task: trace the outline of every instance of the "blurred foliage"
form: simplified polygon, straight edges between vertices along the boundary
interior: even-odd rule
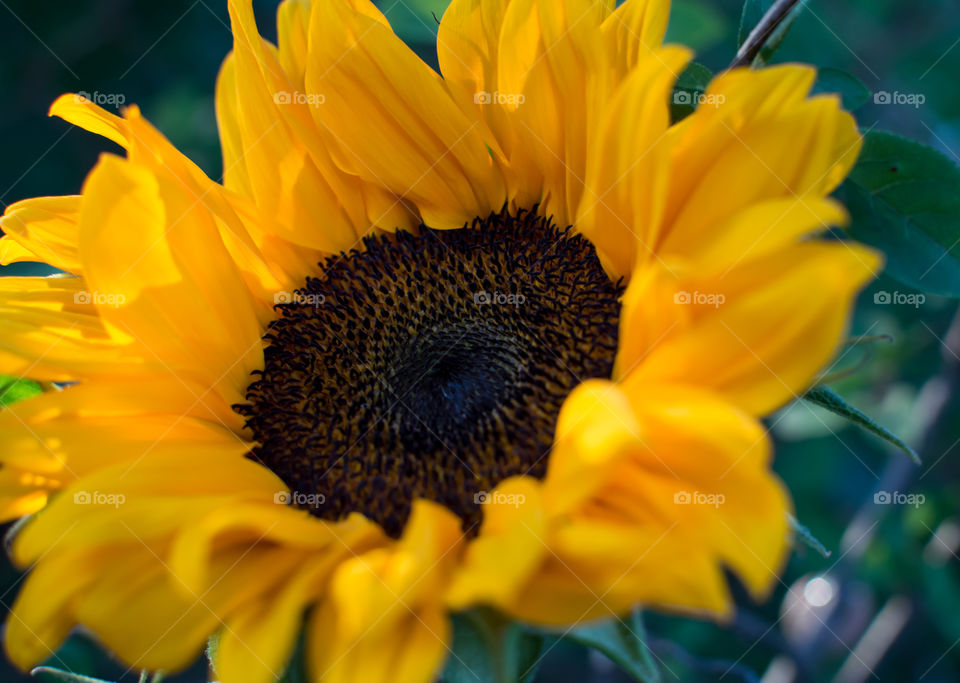
[[[828,558],[800,544],[770,598],[759,605],[738,594],[742,608],[728,625],[648,613],[645,623],[665,681],[753,680],[788,661],[799,662],[801,680],[830,680],[844,664],[877,614],[904,616],[903,629],[872,665],[877,681],[960,681],[960,571],[956,552],[960,542],[960,409],[952,402],[931,432],[924,401],[937,387],[929,382],[951,361],[943,343],[957,306],[954,300],[928,294],[916,305],[885,303],[884,295],[916,292],[884,275],[862,295],[853,324],[854,334],[889,335],[893,340],[846,349],[836,367],[854,370],[832,386],[846,399],[919,449],[924,465],[914,468],[901,453],[821,408],[799,401],[768,421],[777,443],[776,469],[794,495],[797,519],[833,553]],[[160,3],[108,0],[81,4],[59,0],[8,0],[0,5],[0,133],[4,158],[0,168],[0,202],[4,206],[24,197],[77,192],[100,152],[119,152],[112,144],[44,115],[50,103],[64,91],[121,95],[126,103],[136,103],[163,132],[215,179],[221,170],[213,105],[213,86],[220,63],[232,45],[225,2],[176,0]],[[820,80],[819,89],[842,92],[864,130],[888,130],[934,147],[954,161],[960,148],[960,91],[955,82],[960,66],[960,14],[952,0],[851,0],[842,3],[813,0],[797,18],[773,61],[805,61],[830,69]],[[697,62],[714,73],[729,64],[736,52],[742,0],[674,0],[668,39],[695,47]],[[623,681],[623,674],[605,657],[565,642],[553,648],[541,667],[537,681]],[[434,67],[436,22],[446,4],[441,0],[406,0],[381,3],[396,30]],[[100,652],[85,633],[78,633],[50,663],[112,680],[136,681],[139,677]],[[901,492],[925,495],[923,505],[874,505],[874,494],[892,481]],[[826,605],[815,609],[802,600],[805,588],[829,584],[808,582],[828,571],[834,593]],[[9,606],[22,579],[8,564],[0,564],[0,606]],[[878,104],[869,93],[923,94],[920,106]],[[273,40],[275,1],[254,2],[262,32]],[[201,663],[168,681],[205,681],[205,665]],[[0,662],[0,681],[31,680]],[[4,274],[50,272],[38,266],[23,264],[4,269]],[[689,75],[691,87],[702,88],[702,73]],[[863,671],[848,682],[875,678]]]

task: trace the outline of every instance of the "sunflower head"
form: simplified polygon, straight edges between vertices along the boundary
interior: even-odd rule
[[[435,231],[424,226],[418,235],[403,232],[364,240],[362,249],[327,259],[320,278],[312,278],[277,307],[281,316],[269,326],[263,372],[247,389],[248,403],[237,406],[258,445],[249,455],[280,476],[308,511],[334,521],[356,511],[379,523],[390,536],[400,537],[415,499],[424,498],[444,505],[463,519],[464,531],[474,536],[482,520],[481,505],[488,493],[510,476],[544,477],[558,413],[568,393],[584,379],[610,377],[614,366],[621,287],[605,275],[588,240],[557,228],[534,211],[500,212],[459,230]]]
[[[249,0],[230,0],[234,46],[215,86],[225,172],[221,184],[208,178],[130,106],[120,118],[68,95],[55,102],[51,113],[121,144],[127,157],[103,155],[78,196],[31,199],[11,206],[2,219],[6,259],[46,260],[67,277],[1,279],[0,294],[12,323],[1,336],[0,371],[67,385],[0,413],[5,516],[36,512],[11,545],[17,563],[34,566],[8,623],[7,649],[19,666],[32,667],[80,623],[131,665],[163,671],[187,666],[217,632],[215,667],[223,683],[271,681],[287,666],[300,632],[313,679],[430,681],[443,664],[451,639],[450,614],[480,606],[532,624],[571,624],[625,613],[637,604],[722,617],[731,610],[725,568],[758,597],[774,584],[788,546],[789,498],[770,469],[770,441],[759,419],[808,388],[843,338],[853,297],[879,264],[872,251],[817,238],[846,214],[828,195],[849,172],[861,144],[855,125],[834,96],[809,96],[814,70],[797,65],[723,72],[708,87],[709,102],[680,122],[670,121],[669,96],[691,52],[662,43],[669,7],[664,0],[453,0],[438,29],[439,74],[413,55],[369,0],[287,0],[280,5],[278,46],[260,39]]]

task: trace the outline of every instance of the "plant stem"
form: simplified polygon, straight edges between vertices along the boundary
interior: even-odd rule
[[[748,36],[738,51],[736,57],[731,64],[730,68],[750,65],[754,60],[773,33],[802,0],[777,0],[764,15]]]

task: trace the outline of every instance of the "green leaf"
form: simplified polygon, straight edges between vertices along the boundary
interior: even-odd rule
[[[6,377],[0,376],[0,409],[17,402],[37,395],[43,392],[43,388],[39,383],[29,380],[11,377]]]
[[[827,93],[835,93],[841,96],[844,109],[854,111],[868,102],[872,96],[871,90],[858,78],[844,71],[828,67],[818,68],[817,79],[812,89],[812,94]]]
[[[780,23],[766,39],[762,48],[752,63],[756,66],[761,66],[767,64],[783,42],[797,16],[802,12],[806,4],[806,0],[801,0]],[[746,0],[742,9],[738,37],[738,47],[742,47],[751,32],[777,0]]]
[[[856,424],[862,428],[876,435],[899,448],[912,458],[915,464],[921,464],[920,459],[914,450],[893,433],[880,425],[867,415],[851,405],[835,392],[827,387],[819,386],[810,390],[802,397],[806,400],[820,406]]]
[[[852,218],[849,234],[856,239],[883,251],[887,258],[886,273],[915,289],[956,297],[960,295],[960,168],[940,152],[921,144],[889,133],[866,132],[863,150],[855,167],[837,194],[846,205]]]
[[[534,678],[541,654],[544,640],[541,635],[488,609],[478,608],[453,615],[453,639],[450,656],[441,679],[447,683],[530,683]]]
[[[732,29],[727,14],[719,9],[715,0],[674,0],[671,4],[670,13],[665,42],[685,45],[701,54],[721,44]]]
[[[697,105],[713,77],[712,73],[707,67],[692,61],[679,76],[674,86],[670,104],[671,122],[675,123],[685,118],[695,111]]]
[[[42,683],[109,683],[108,681],[65,671],[52,667],[44,666],[34,668],[29,674]]]
[[[572,641],[591,649],[600,651],[636,680],[645,683],[657,683],[661,681],[660,671],[646,642],[646,632],[642,619],[642,613],[636,609],[626,620],[612,619],[577,628],[563,635],[563,639]]]
[[[788,521],[798,538],[806,545],[814,550],[824,558],[829,558],[832,554],[821,541],[818,540],[806,526],[802,524],[792,515],[788,514]]]

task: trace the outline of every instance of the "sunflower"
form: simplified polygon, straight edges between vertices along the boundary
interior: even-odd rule
[[[226,172],[218,185],[175,149],[132,105],[117,117],[79,96],[63,95],[50,113],[122,145],[127,156],[102,155],[77,196],[32,198],[10,206],[2,220],[4,261],[46,261],[66,276],[0,278],[5,325],[0,337],[0,371],[60,386],[0,413],[3,517],[33,515],[17,532],[10,553],[29,573],[6,628],[6,651],[24,669],[46,659],[76,625],[84,625],[131,667],[170,671],[188,666],[216,634],[216,674],[224,683],[273,681],[288,665],[300,634],[313,680],[430,681],[448,656],[452,613],[483,605],[532,624],[568,625],[624,613],[636,604],[722,618],[732,610],[726,568],[759,598],[773,586],[789,545],[789,497],[770,469],[771,445],[760,419],[808,388],[842,342],[853,298],[879,265],[875,253],[817,236],[847,216],[829,195],[850,170],[862,144],[853,119],[832,95],[809,96],[816,72],[801,65],[727,71],[713,80],[693,115],[671,124],[668,101],[691,53],[662,43],[670,7],[657,0],[453,0],[438,29],[440,75],[413,55],[369,0],[287,0],[279,7],[277,47],[260,38],[249,0],[230,1],[234,46],[219,75],[215,97]]]

